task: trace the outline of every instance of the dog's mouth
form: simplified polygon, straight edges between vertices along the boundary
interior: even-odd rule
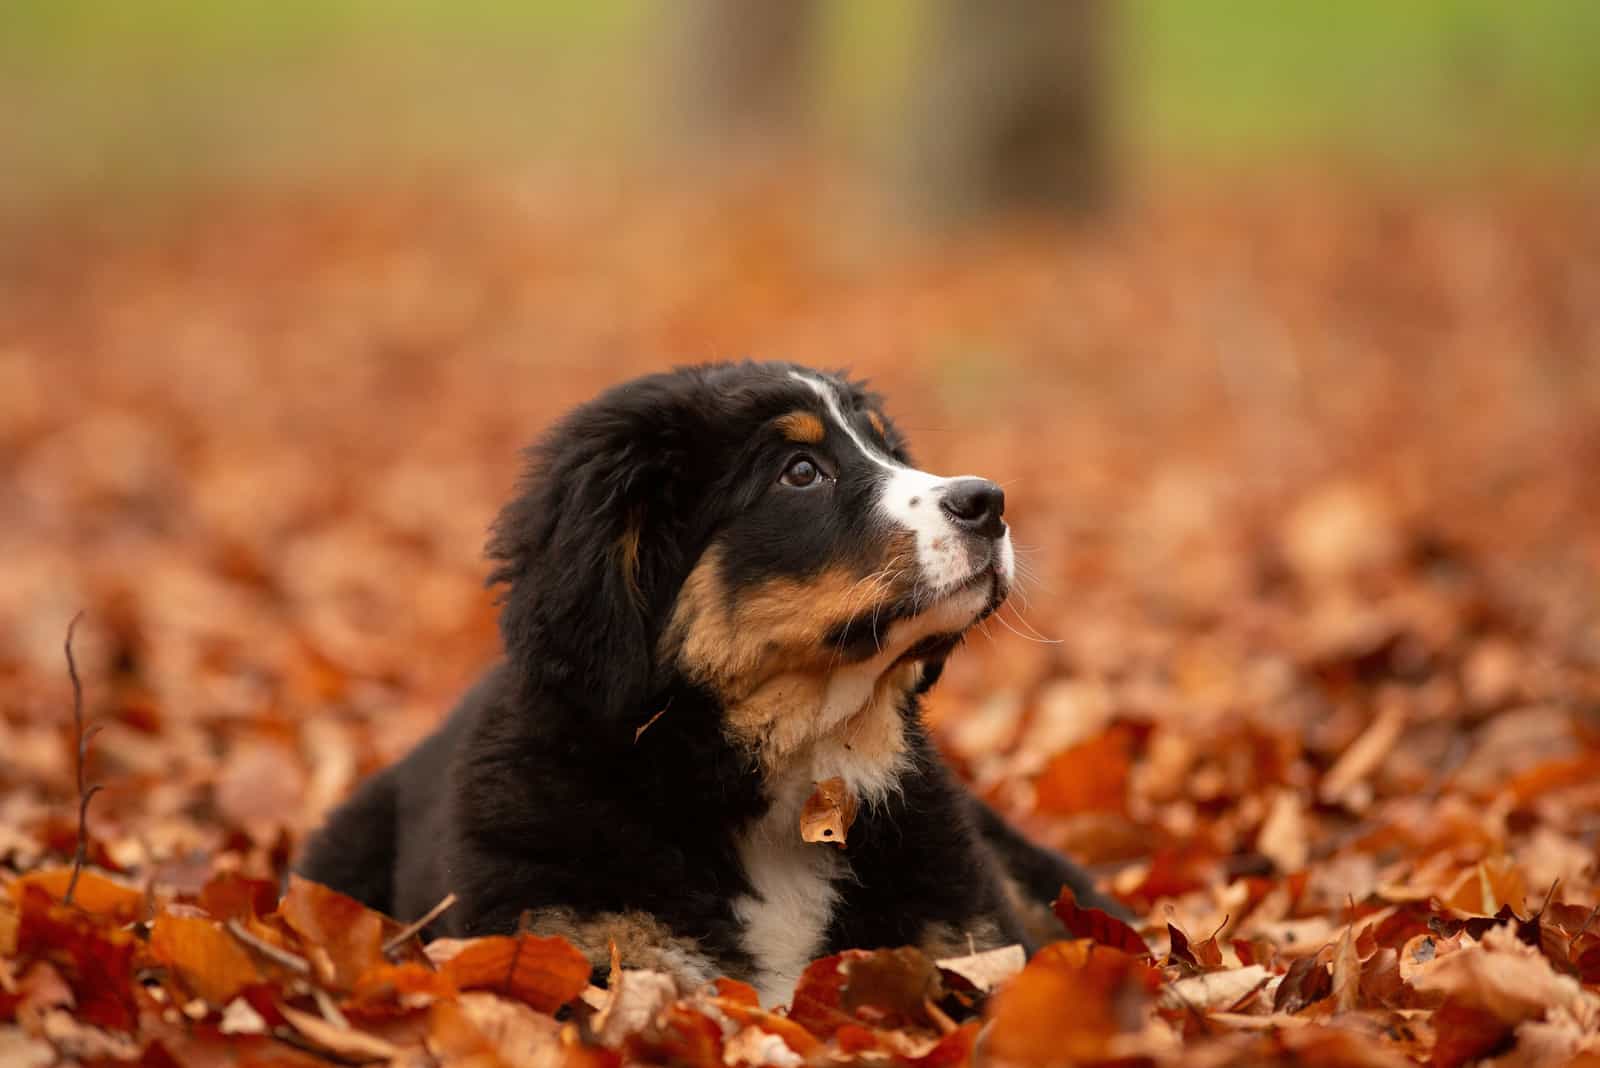
[[[915,629],[925,619],[932,627],[931,632],[921,635],[894,660],[896,664],[946,655],[961,643],[967,631],[998,610],[1009,594],[1010,583],[1002,568],[996,554],[965,578],[933,593],[912,591],[898,601],[862,612],[834,629],[828,643],[848,660],[867,660],[890,649],[895,628],[901,625]]]

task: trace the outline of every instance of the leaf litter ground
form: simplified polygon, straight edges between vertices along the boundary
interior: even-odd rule
[[[1524,181],[1424,191],[1350,179],[1265,176],[1245,184],[1153,188],[1095,232],[993,232],[951,245],[872,241],[871,207],[824,182],[753,184],[728,197],[525,181],[223,198],[176,217],[106,230],[66,224],[15,235],[0,266],[0,860],[0,1062],[110,1064],[919,1064],[1600,1064],[1600,205],[1576,182]],[[523,936],[421,947],[399,924],[303,881],[277,891],[296,842],[359,778],[405,751],[494,653],[493,608],[481,585],[481,533],[513,480],[516,450],[560,411],[621,377],[677,361],[750,354],[869,370],[931,469],[984,472],[1003,481],[1028,578],[1015,602],[955,659],[928,715],[959,772],[1036,837],[1091,863],[1136,923],[1057,901],[1065,941],[1034,957],[930,962],[911,951],[854,952],[813,964],[790,1007],[768,1012],[741,983],[683,992],[624,962],[611,992],[589,987],[587,962],[559,940]],[[91,724],[87,869],[65,905],[78,829],[71,694],[60,643],[81,608],[77,650]]]

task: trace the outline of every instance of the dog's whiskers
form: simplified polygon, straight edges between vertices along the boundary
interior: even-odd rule
[[[1025,640],[1039,644],[1061,645],[1063,640],[1047,638],[1013,608],[1013,612],[1017,615],[1018,620],[1033,633],[1026,633],[1009,623],[998,610],[991,616],[997,621],[1018,636]]]

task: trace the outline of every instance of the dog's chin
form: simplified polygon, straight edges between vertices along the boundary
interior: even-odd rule
[[[948,655],[962,642],[970,629],[997,611],[1009,595],[1010,582],[995,563],[990,563],[944,591],[918,615],[924,617],[952,615],[951,625],[918,639],[895,663],[937,659]]]

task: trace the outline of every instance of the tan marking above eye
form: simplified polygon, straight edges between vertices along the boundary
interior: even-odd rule
[[[867,415],[868,420],[879,437],[887,440],[887,430],[886,425],[882,417],[875,411],[868,410]]]
[[[797,410],[777,418],[776,425],[786,438],[799,444],[820,444],[825,436],[825,427],[821,419],[811,411]]]

